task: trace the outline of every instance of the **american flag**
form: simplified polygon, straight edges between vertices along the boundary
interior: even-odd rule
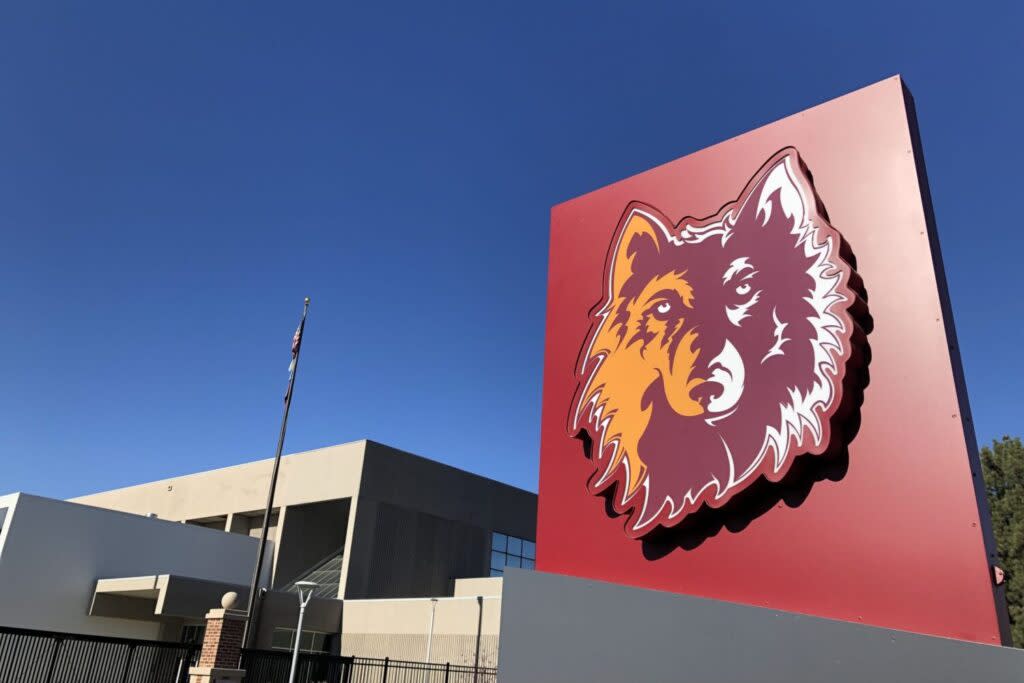
[[[300,323],[295,332],[292,343],[291,350],[291,360],[289,366],[289,380],[293,380],[302,336],[302,324]]]
[[[309,298],[305,298],[305,304],[302,317],[293,337],[291,348],[291,360],[289,366],[289,377],[288,388],[285,395],[285,402],[288,403],[290,398],[298,360],[301,345],[304,326],[309,305]]]

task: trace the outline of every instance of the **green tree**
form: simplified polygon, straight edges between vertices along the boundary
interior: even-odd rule
[[[1007,580],[1006,592],[1013,642],[1019,646],[1024,646],[1024,445],[1019,437],[1004,437],[981,450],[981,459],[995,536],[1002,568],[1006,571]]]

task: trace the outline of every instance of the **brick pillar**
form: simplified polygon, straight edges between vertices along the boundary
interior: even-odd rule
[[[244,677],[245,671],[238,669],[244,626],[245,612],[234,609],[238,597],[236,593],[230,591],[222,599],[222,608],[210,610],[206,615],[206,627],[198,665],[189,669],[189,683],[238,683]]]

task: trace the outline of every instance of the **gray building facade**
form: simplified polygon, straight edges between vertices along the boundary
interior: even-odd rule
[[[421,643],[428,639],[423,609],[438,600],[446,634],[469,643],[492,642],[495,660],[502,585],[499,577],[506,562],[532,566],[536,519],[535,494],[371,441],[358,441],[282,457],[258,602],[256,642],[259,647],[285,647],[298,613],[294,582],[311,579],[319,585],[304,622],[312,637],[304,648],[361,655],[359,642],[378,654],[396,643],[392,657],[422,658]],[[114,623],[118,635],[170,639],[185,638],[225,591],[235,590],[246,600],[273,462],[269,459],[48,503],[62,515],[96,517],[89,539],[78,543],[103,560],[84,565],[73,583],[86,594],[71,597],[33,628],[107,634]],[[55,521],[49,530],[43,517],[22,538],[36,537],[38,545],[70,543],[62,537],[67,524]],[[32,562],[46,560],[29,542],[16,552],[24,574],[30,577]],[[162,564],[157,548],[174,538],[174,555],[183,561]],[[116,541],[126,519],[139,540],[129,547]],[[0,567],[15,564],[10,547],[0,555]],[[519,556],[491,550],[500,542],[503,550],[514,541]],[[0,603],[5,593],[28,587],[0,586]],[[18,530],[18,511],[5,524]],[[345,601],[351,601],[353,614],[345,618]],[[153,561],[139,563],[138,554],[153,556]],[[449,656],[474,657],[453,649]],[[344,628],[354,630],[345,646]],[[63,563],[74,568],[77,562],[69,556]],[[201,553],[205,556],[185,561],[190,553]]]
[[[283,456],[269,537],[274,541],[270,589],[284,589],[324,564],[338,569],[322,579],[320,598],[361,599],[451,595],[454,579],[489,576],[492,531],[533,540],[536,526],[536,495],[523,490],[368,440]],[[270,459],[74,498],[73,502],[258,537],[272,463]]]

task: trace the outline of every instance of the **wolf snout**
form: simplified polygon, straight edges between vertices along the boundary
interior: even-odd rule
[[[709,375],[703,384],[698,388],[706,399],[705,409],[714,415],[709,420],[720,419],[733,412],[743,393],[745,384],[745,367],[741,356],[735,346],[727,338],[721,350],[708,364]]]

